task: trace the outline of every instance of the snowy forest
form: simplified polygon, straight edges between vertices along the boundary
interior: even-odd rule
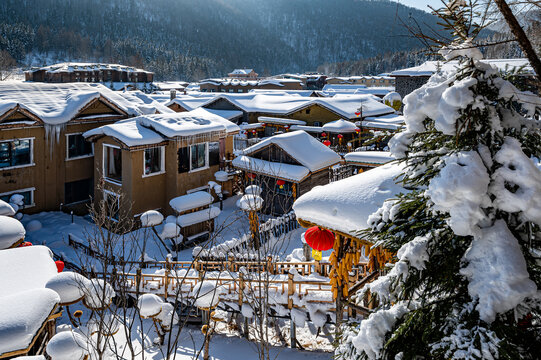
[[[111,62],[142,67],[155,72],[157,79],[195,80],[210,76],[220,76],[234,67],[253,67],[263,74],[304,71],[315,71],[320,64],[357,60],[381,53],[408,50],[421,47],[419,41],[410,35],[401,24],[415,21],[424,26],[435,26],[435,18],[428,13],[385,0],[373,1],[338,0],[334,1],[312,0],[286,1],[231,0],[226,2],[215,0],[154,0],[150,1],[118,0],[5,0],[0,3],[0,50],[7,50],[19,63],[40,66],[52,61],[78,60]]]

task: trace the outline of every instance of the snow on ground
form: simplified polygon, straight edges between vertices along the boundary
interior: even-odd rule
[[[47,245],[56,255],[63,256],[67,260],[76,264],[89,259],[81,251],[68,246],[68,237],[71,233],[77,240],[87,244],[87,239],[95,227],[88,217],[73,216],[73,224],[71,215],[61,212],[44,212],[37,214],[25,215],[21,221],[25,227],[34,220],[40,221],[42,227],[34,231],[27,231],[26,240],[36,244]],[[207,242],[200,246],[207,248],[235,238],[239,238],[244,234],[249,232],[249,226],[247,214],[237,208],[236,203],[240,196],[233,196],[223,201],[223,210],[216,219],[214,236]],[[157,260],[165,260],[167,252],[150,229],[143,228],[123,236],[127,244],[141,248],[146,237],[145,255],[150,258]],[[284,236],[284,240],[278,250],[278,255],[285,259],[286,255],[291,253],[293,249],[303,247],[299,236],[305,231],[301,228],[295,230]],[[192,261],[192,247],[178,252],[178,261]],[[158,233],[162,232],[164,224],[157,226]]]

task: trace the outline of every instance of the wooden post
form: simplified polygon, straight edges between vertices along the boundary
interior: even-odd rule
[[[297,347],[296,342],[297,342],[296,335],[296,325],[292,318],[291,317],[290,324],[290,346],[291,348],[295,348]]]
[[[238,295],[238,304],[240,309],[242,309],[243,299],[243,291],[245,286],[244,281],[244,274],[241,272],[239,272],[239,276]]]
[[[136,292],[140,292],[139,291],[141,287],[142,273],[141,268],[138,268],[136,271],[136,277],[135,282],[136,288]]]
[[[288,309],[290,309],[290,311],[293,307],[293,300],[291,297],[295,292],[294,275],[291,273],[289,273],[288,276]]]

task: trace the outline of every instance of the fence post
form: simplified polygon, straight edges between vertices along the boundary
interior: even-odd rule
[[[294,276],[290,271],[288,274],[288,309],[290,309],[290,311],[293,307],[293,300],[291,297],[295,292]]]
[[[297,347],[296,342],[296,325],[292,317],[290,320],[290,346],[291,348],[295,348]]]
[[[136,292],[140,292],[139,291],[141,287],[141,285],[142,273],[141,268],[138,268],[136,271],[136,285]]]

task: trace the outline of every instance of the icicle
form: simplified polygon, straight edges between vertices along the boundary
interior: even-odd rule
[[[59,142],[61,132],[65,129],[66,125],[65,123],[59,124],[46,124],[48,123],[44,124],[45,132],[45,138],[49,145],[50,157],[52,158],[53,151],[54,149],[54,145]]]

